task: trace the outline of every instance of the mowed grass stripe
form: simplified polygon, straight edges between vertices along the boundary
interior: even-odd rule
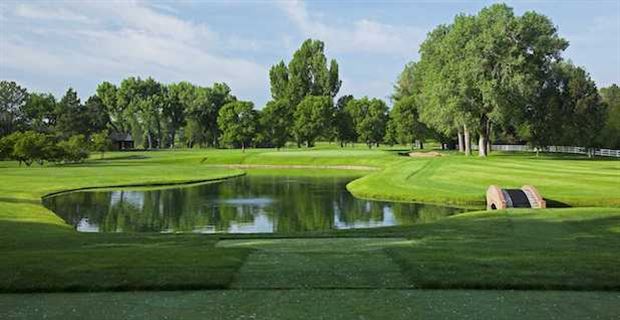
[[[281,289],[310,288],[314,289],[325,288],[407,288],[408,283],[401,273],[399,267],[385,254],[384,249],[388,247],[396,247],[408,245],[412,241],[402,238],[352,238],[348,239],[332,238],[320,239],[224,240],[217,243],[216,247],[227,248],[250,248],[257,250],[249,256],[240,270],[232,287],[240,289]]]

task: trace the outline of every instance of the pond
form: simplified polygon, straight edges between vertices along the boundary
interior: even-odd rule
[[[374,201],[355,198],[344,187],[356,177],[315,177],[249,175],[216,183],[211,183],[164,189],[87,191],[66,193],[44,199],[44,205],[53,211],[79,231],[86,232],[186,232],[209,233],[258,233],[291,232],[407,225],[437,220],[465,210],[457,208],[423,204]]]

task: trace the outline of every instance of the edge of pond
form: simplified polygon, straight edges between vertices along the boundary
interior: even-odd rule
[[[205,179],[188,180],[168,182],[162,181],[163,182],[140,183],[135,183],[115,185],[96,186],[84,187],[63,190],[51,192],[46,194],[41,197],[41,200],[62,194],[83,191],[105,189],[117,188],[138,187],[154,187],[177,186],[188,185],[214,182],[212,183],[220,182],[234,178],[247,175],[247,172],[239,172],[225,177]]]

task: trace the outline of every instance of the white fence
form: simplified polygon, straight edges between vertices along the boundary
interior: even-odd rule
[[[497,151],[511,151],[534,152],[538,151],[542,152],[561,153],[579,154],[588,155],[588,149],[584,147],[560,146],[550,146],[537,150],[537,148],[534,148],[527,145],[492,145],[490,150]],[[598,156],[611,157],[615,157],[620,158],[620,150],[604,149],[594,149],[594,155]],[[477,150],[478,146],[472,143],[472,150]]]

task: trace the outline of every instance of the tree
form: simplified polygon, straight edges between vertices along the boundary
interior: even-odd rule
[[[390,113],[389,118],[390,123],[393,127],[394,139],[401,144],[411,144],[412,148],[417,139],[420,143],[420,148],[423,148],[422,144],[428,133],[428,128],[420,121],[415,96],[405,96],[396,101]]]
[[[88,158],[89,155],[85,137],[84,135],[79,134],[70,137],[66,140],[59,142],[58,145],[62,151],[62,157],[65,162],[80,162]]]
[[[0,81],[0,137],[5,136],[17,130],[22,119],[22,110],[28,98],[28,93],[26,89],[19,86],[15,81]]]
[[[41,166],[47,158],[46,151],[46,147],[50,144],[47,138],[44,134],[31,131],[27,131],[20,134],[15,137],[14,144],[11,157],[16,160],[21,164],[22,162],[29,166],[34,162],[38,162]]]
[[[296,108],[306,96],[326,96],[333,99],[337,94],[341,86],[341,81],[339,78],[339,68],[337,62],[332,59],[329,63],[329,67],[324,52],[324,42],[317,40],[307,39],[302,44],[300,48],[294,53],[293,57],[287,66],[284,61],[281,61],[270,69],[270,75],[271,93],[274,100],[288,101],[291,112],[295,112]]]
[[[336,139],[340,142],[341,147],[344,147],[347,143],[351,143],[357,141],[357,135],[351,114],[347,112],[346,106],[349,102],[355,98],[351,95],[344,95],[339,98],[336,104],[336,107],[334,119],[334,127]]]
[[[219,140],[220,130],[218,126],[218,117],[220,109],[228,103],[236,101],[236,97],[231,94],[230,87],[224,83],[215,83],[212,88],[206,87],[202,87],[196,88],[194,102],[189,106],[186,117],[187,121],[186,131],[191,145],[195,142],[211,146],[217,146]]]
[[[346,108],[349,114],[351,114],[359,141],[363,141],[370,148],[374,145],[379,145],[383,140],[386,131],[388,116],[388,107],[381,99],[372,98],[364,97],[360,99],[354,99],[348,102]]]
[[[423,91],[424,96],[423,113],[429,120],[448,114],[456,115],[453,120],[464,124],[467,130],[474,129],[479,137],[479,156],[486,156],[488,149],[488,137],[492,123],[503,123],[521,114],[532,101],[530,100],[544,81],[545,71],[549,69],[552,62],[557,61],[568,43],[558,36],[556,28],[547,17],[533,12],[527,12],[521,17],[515,16],[512,9],[502,4],[496,4],[481,10],[476,16],[458,15],[451,26],[441,26],[435,31],[431,33],[421,48],[422,82],[427,84]],[[433,109],[444,109],[443,112],[435,112],[436,116],[431,116]]]
[[[108,82],[104,82],[99,84],[96,90],[96,94],[101,100],[110,118],[110,125],[115,132],[122,133],[128,133],[130,130],[130,124],[125,114],[125,110],[128,104],[125,99],[122,101],[126,103],[119,103],[119,91],[116,86]]]
[[[234,101],[223,106],[219,111],[219,115],[217,119],[217,123],[221,129],[221,134],[220,139],[223,144],[228,144],[235,147],[240,146],[244,153],[246,145],[250,145],[256,133],[257,121],[257,113],[252,102],[244,101]]]
[[[601,89],[600,92],[603,101],[607,106],[607,120],[600,135],[599,142],[602,146],[615,149],[620,149],[620,87],[613,83],[611,86]]]
[[[23,108],[23,112],[26,124],[30,128],[38,132],[48,132],[52,131],[56,124],[56,116],[55,112],[56,106],[56,100],[52,94],[30,93]]]
[[[603,102],[594,83],[586,71],[567,62],[557,62],[552,65],[544,85],[537,94],[537,103],[531,105],[526,111],[526,116],[520,131],[520,136],[528,140],[530,144],[541,150],[552,144],[584,146],[590,149],[599,145],[599,134],[603,128],[601,124],[605,123],[605,118],[607,114],[606,106]]]
[[[263,143],[268,146],[279,148],[283,147],[291,136],[291,128],[293,124],[293,115],[289,107],[288,101],[284,100],[273,100],[268,102],[261,112],[259,121],[261,130],[263,137]]]
[[[64,137],[68,137],[73,135],[85,133],[88,129],[88,124],[85,118],[85,109],[77,95],[77,92],[70,87],[65,94],[57,104],[54,112],[56,120],[56,124],[54,128],[58,135]]]
[[[411,61],[400,74],[394,87],[394,92],[391,97],[394,104],[389,117],[389,122],[390,132],[394,140],[401,144],[411,144],[412,149],[416,140],[420,141],[420,146],[422,149],[424,140],[429,134],[429,130],[425,124],[420,121],[419,110],[420,98],[419,100],[421,85],[417,79],[418,75],[416,72],[417,64]]]
[[[195,103],[195,86],[188,82],[181,82],[177,84],[172,84],[168,86],[167,95],[167,100],[164,105],[163,112],[164,117],[167,119],[167,130],[169,137],[170,147],[174,147],[176,134],[178,130],[186,124],[185,116],[186,110],[191,104]]]
[[[101,132],[95,133],[91,135],[91,147],[93,151],[97,151],[101,153],[101,159],[105,158],[104,157],[105,151],[109,150],[111,143],[110,139],[109,138],[109,134],[106,130]]]
[[[293,130],[296,140],[300,143],[305,143],[306,147],[310,147],[313,146],[316,139],[322,132],[325,128],[329,126],[332,120],[333,112],[333,104],[330,96],[306,96],[298,106],[294,114],[294,121]]]
[[[166,96],[165,87],[150,77],[144,80],[140,78],[130,77],[122,81],[117,93],[117,110],[123,110],[123,115],[128,119],[132,132],[132,136],[137,137],[141,132],[145,135],[147,143],[147,148],[161,147],[163,138],[162,121],[162,111]]]
[[[110,122],[110,118],[105,106],[101,98],[100,99],[97,95],[93,95],[87,99],[84,105],[84,119],[86,122],[86,129],[82,134],[89,136],[93,133],[102,131],[107,129],[108,125]]]

